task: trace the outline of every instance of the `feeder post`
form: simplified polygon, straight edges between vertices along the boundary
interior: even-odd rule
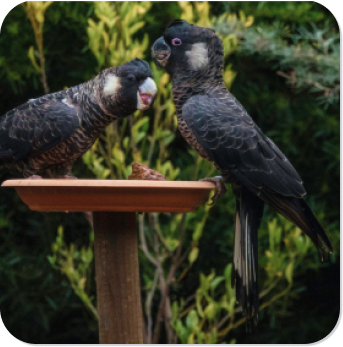
[[[95,259],[97,290],[99,321],[99,334],[100,344],[143,344],[143,322],[139,276],[138,252],[136,222],[136,216],[134,212],[93,212],[95,236]]]

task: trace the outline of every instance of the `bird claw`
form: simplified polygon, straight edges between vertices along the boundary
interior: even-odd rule
[[[198,180],[201,181],[209,182],[213,183],[215,186],[215,193],[213,197],[212,198],[212,202],[208,205],[214,205],[218,198],[225,194],[227,191],[224,180],[221,176],[218,176],[214,177],[209,177]]]

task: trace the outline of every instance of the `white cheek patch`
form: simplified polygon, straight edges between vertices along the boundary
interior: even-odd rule
[[[106,77],[104,88],[104,92],[105,96],[107,96],[115,94],[121,87],[120,78],[114,75],[115,74],[111,74]]]
[[[208,65],[209,60],[208,55],[208,49],[206,44],[204,43],[196,43],[192,45],[192,49],[191,50],[186,52],[186,57],[187,55],[188,59],[190,65],[193,70],[198,70]]]

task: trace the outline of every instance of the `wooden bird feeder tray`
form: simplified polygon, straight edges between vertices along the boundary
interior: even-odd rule
[[[10,187],[15,188],[24,203],[28,205],[31,210],[45,212],[82,212],[86,211],[131,212],[190,212],[194,211],[207,199],[209,192],[215,186],[211,183],[205,182],[171,181],[116,180],[69,180],[45,179],[43,180],[10,180],[3,183],[2,187]]]
[[[143,344],[143,319],[139,281],[138,251],[135,212],[190,212],[194,211],[207,200],[209,193],[214,187],[213,183],[205,182],[171,181],[113,180],[65,180],[51,179],[29,180],[22,179],[3,182],[2,187],[15,188],[23,201],[28,205],[31,210],[45,212],[84,212],[93,211],[95,238],[95,257],[97,292],[97,304],[99,316],[99,338],[101,344]]]

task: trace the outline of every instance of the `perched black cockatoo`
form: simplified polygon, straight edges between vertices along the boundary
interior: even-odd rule
[[[137,110],[146,110],[153,103],[157,90],[148,63],[139,59],[135,59],[120,66],[108,68],[89,81],[73,87],[35,99],[31,100],[0,117],[0,167],[19,170],[24,177],[65,178],[71,177],[71,168],[76,159],[90,149],[105,127],[117,119],[129,116]]]
[[[156,41],[152,48],[152,55],[157,65],[164,68],[171,76],[172,90],[178,118],[179,128],[186,141],[204,158],[213,162],[222,176],[206,180],[212,181],[225,192],[225,186],[220,182],[231,183],[236,197],[236,211],[233,284],[236,283],[236,296],[249,323],[257,323],[258,303],[257,254],[258,256],[257,234],[263,213],[264,203],[268,204],[278,212],[296,225],[307,234],[321,253],[325,255],[327,247],[332,253],[332,246],[324,230],[303,198],[306,193],[300,177],[283,153],[257,126],[237,99],[227,90],[223,80],[223,47],[221,41],[213,30],[192,25],[182,20],[176,20],[166,30],[163,36]]]

